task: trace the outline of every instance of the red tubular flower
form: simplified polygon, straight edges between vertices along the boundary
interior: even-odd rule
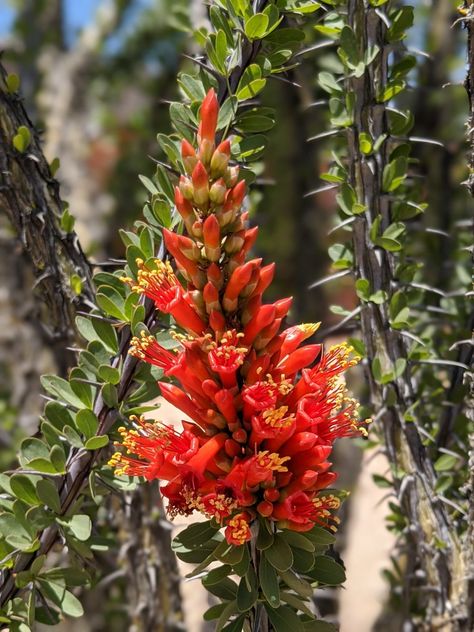
[[[228,521],[225,531],[225,536],[228,543],[240,546],[252,538],[249,524],[251,517],[247,511],[236,515]]]
[[[329,461],[335,439],[365,433],[357,421],[357,403],[348,396],[341,374],[356,362],[350,346],[342,343],[324,352],[320,344],[304,344],[316,331],[319,324],[302,324],[280,330],[291,309],[292,299],[288,297],[266,305],[263,294],[274,278],[275,266],[247,256],[257,237],[258,229],[248,227],[248,213],[242,209],[247,188],[236,166],[229,166],[231,143],[226,138],[215,148],[218,106],[214,90],[209,91],[201,106],[197,143],[182,140],[181,152],[184,171],[175,190],[176,209],[184,221],[185,234],[163,230],[165,247],[176,265],[158,260],[148,265],[138,260],[137,280],[125,279],[133,291],[150,297],[158,310],[171,315],[187,335],[176,335],[181,347],[173,352],[162,347],[154,337],[144,333],[133,339],[129,353],[162,369],[169,382],[159,382],[163,398],[192,419],[183,423],[183,433],[136,417],[130,430],[122,429],[121,449],[110,460],[119,473],[169,481],[163,490],[171,517],[199,511],[224,527],[227,542],[240,546],[252,537],[251,525],[257,517],[300,532],[317,524],[333,529],[337,521],[332,515],[340,501],[326,490],[337,479]]]

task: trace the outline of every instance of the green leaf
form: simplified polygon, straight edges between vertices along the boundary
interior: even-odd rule
[[[318,10],[322,5],[318,2],[314,0],[292,0],[285,5],[285,11],[286,11],[302,15],[312,13]]]
[[[276,608],[280,606],[280,593],[278,576],[273,566],[269,563],[264,554],[261,557],[259,567],[259,580],[261,589],[267,601],[272,608]]]
[[[192,548],[198,546],[207,542],[215,535],[218,529],[212,525],[208,519],[207,521],[196,523],[187,527],[176,536],[175,541],[187,548]]]
[[[83,447],[83,443],[81,438],[77,432],[70,426],[67,425],[63,427],[62,434],[70,444],[74,447],[79,448]]]
[[[36,505],[40,504],[40,500],[38,497],[33,480],[28,476],[21,474],[15,474],[11,477],[10,482],[11,490],[16,497],[30,505]]]
[[[81,316],[76,317],[76,324],[80,333],[86,340],[91,341],[97,340],[103,343],[106,348],[114,354],[116,354],[118,350],[118,342],[116,332],[112,325],[98,318],[88,318]]]
[[[72,533],[79,541],[87,541],[91,534],[92,525],[91,520],[89,516],[84,514],[78,514],[73,516],[69,519],[57,519],[57,522],[62,525],[67,527]]]
[[[280,534],[282,538],[286,540],[289,545],[293,548],[301,549],[305,551],[314,552],[315,546],[303,533],[299,533],[295,531],[287,530],[283,530]]]
[[[29,129],[25,126],[19,126],[16,134],[13,139],[13,145],[18,152],[23,152],[27,149],[30,144],[31,140],[31,134]]]
[[[18,75],[14,73],[9,73],[6,77],[5,82],[9,93],[12,94],[18,92],[20,85],[20,79]]]
[[[330,557],[324,555],[315,557],[315,564],[313,569],[308,574],[309,577],[321,584],[330,585],[337,585],[343,583],[346,579],[345,571],[343,567]]]
[[[118,408],[118,394],[116,386],[109,383],[105,383],[101,390],[101,394],[105,404],[111,408]]]
[[[251,81],[239,88],[236,94],[239,101],[243,101],[254,98],[257,95],[262,91],[266,84],[266,79],[262,78],[259,79],[255,79]]]
[[[307,621],[303,623],[304,632],[337,632],[337,627],[330,623],[322,620],[316,620],[312,621]]]
[[[104,294],[99,292],[96,296],[96,300],[97,304],[105,313],[118,319],[122,321],[126,321],[127,319],[123,311],[123,307],[124,303],[123,299],[117,292],[112,298]]]
[[[327,546],[335,543],[336,539],[334,534],[323,528],[318,526],[314,526],[310,531],[305,532],[305,536],[311,540],[316,546]]]
[[[49,458],[51,462],[55,468],[57,472],[61,473],[65,473],[66,456],[62,445],[56,444],[52,446],[49,454]]]
[[[81,617],[84,613],[81,603],[74,595],[65,588],[64,584],[55,583],[51,581],[47,581],[39,578],[38,583],[44,595],[62,610],[63,613],[72,617]]]
[[[382,91],[377,97],[377,101],[380,103],[384,103],[391,100],[397,95],[404,90],[406,85],[404,80],[399,79],[394,79],[387,84]]]
[[[215,584],[208,584],[206,577],[202,579],[203,586],[210,592],[218,597],[223,600],[231,600],[236,598],[238,587],[236,583],[231,579],[227,577],[222,579],[219,583]]]
[[[265,604],[269,619],[273,627],[275,632],[304,632],[303,624],[302,623],[295,612],[290,608],[286,606],[281,606],[277,609],[273,609]]]
[[[61,504],[59,495],[58,490],[54,483],[46,479],[42,479],[37,482],[36,487],[36,491],[38,496],[41,501],[56,513],[61,513]]]
[[[79,409],[83,408],[83,402],[73,391],[69,382],[55,375],[44,375],[40,377],[41,384],[46,391],[56,396],[61,400]]]
[[[259,527],[256,543],[256,548],[259,550],[264,550],[269,548],[273,544],[274,540],[274,534],[268,530],[265,522],[260,522]]]
[[[257,601],[258,595],[258,588],[255,573],[252,566],[250,566],[248,574],[241,578],[237,592],[237,606],[240,612],[246,612],[252,608]]]
[[[238,613],[236,601],[234,600],[228,603],[223,610],[216,624],[215,632],[221,632],[226,623],[228,622],[231,616]]]
[[[249,18],[245,24],[244,30],[246,35],[249,40],[260,39],[264,36],[269,24],[269,16],[263,13],[258,13]]]
[[[460,456],[452,454],[442,454],[436,461],[434,464],[434,467],[437,472],[442,472],[452,470],[456,464],[460,460]]]
[[[88,450],[97,450],[102,448],[109,444],[109,437],[106,435],[99,435],[90,438],[85,442],[84,447]]]
[[[77,413],[75,421],[76,426],[81,433],[86,437],[86,439],[93,437],[97,431],[98,425],[98,420],[96,415],[90,410],[86,409],[82,409]]]
[[[298,594],[305,598],[310,598],[313,593],[313,589],[311,585],[306,581],[302,579],[295,573],[291,569],[280,573],[281,578],[287,585],[287,586]],[[320,555],[315,559],[319,559]]]
[[[369,134],[363,132],[359,134],[359,148],[362,153],[366,155],[368,155],[372,152],[373,146],[372,139]]]
[[[61,165],[60,160],[57,156],[51,162],[49,166],[50,168],[51,176],[54,178],[59,169]]]
[[[342,85],[338,83],[334,75],[326,71],[318,73],[318,82],[322,89],[331,94],[338,93],[342,93],[343,89]]]
[[[109,365],[104,364],[99,367],[98,372],[99,377],[106,382],[116,385],[120,382],[120,371],[116,368]]]
[[[245,615],[241,615],[222,629],[222,632],[241,632],[243,625],[245,621]]]
[[[20,447],[20,462],[22,466],[34,459],[39,458],[49,458],[49,448],[44,442],[37,438],[32,437],[28,437],[21,442]]]
[[[397,189],[407,177],[407,161],[406,157],[400,156],[385,166],[383,172],[383,190],[387,192],[391,192]]]
[[[279,571],[286,571],[293,565],[293,554],[289,545],[279,534],[275,535],[273,544],[265,551],[265,555],[269,563]]]

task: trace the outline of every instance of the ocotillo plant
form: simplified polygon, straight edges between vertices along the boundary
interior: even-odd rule
[[[171,517],[201,512],[209,520],[189,526],[175,541],[178,557],[199,563],[200,573],[214,560],[224,563],[205,575],[202,583],[213,592],[213,585],[228,581],[229,595],[207,615],[218,618],[217,629],[241,630],[246,622],[258,631],[267,614],[274,630],[283,630],[314,619],[305,602],[312,594],[311,584],[340,573],[337,563],[321,554],[334,528],[341,495],[329,489],[336,477],[328,460],[337,437],[360,436],[365,428],[357,420],[357,403],[348,396],[341,374],[356,362],[352,349],[344,343],[325,350],[318,344],[301,344],[317,331],[317,323],[282,328],[293,299],[287,297],[269,305],[263,303],[263,295],[273,278],[274,266],[248,256],[257,236],[257,227],[250,228],[244,207],[245,183],[239,176],[239,167],[230,165],[231,140],[225,137],[216,147],[217,99],[211,88],[201,105],[196,147],[184,138],[180,149],[185,170],[175,190],[175,202],[186,229],[186,236],[164,229],[164,241],[172,260],[137,260],[137,279],[123,278],[133,291],[151,299],[159,313],[171,314],[183,333],[176,333],[177,348],[170,351],[145,331],[132,340],[131,354],[161,369],[166,380],[159,383],[162,396],[186,415],[181,429],[133,415],[129,428],[119,428],[123,438],[110,462],[118,474],[168,481],[163,490]],[[238,586],[228,577],[231,573],[241,577]]]

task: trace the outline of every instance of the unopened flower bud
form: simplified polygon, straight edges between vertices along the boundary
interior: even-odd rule
[[[190,175],[192,172],[198,161],[194,147],[184,138],[181,145],[181,154],[183,162],[186,172]]]
[[[194,190],[193,198],[195,203],[199,206],[203,206],[206,205],[209,199],[209,189],[208,187],[209,183],[207,171],[201,161],[198,161],[192,173],[192,182]]]
[[[224,180],[221,178],[215,182],[211,187],[209,194],[210,199],[214,204],[219,205],[223,203],[226,195],[227,191]]]
[[[191,229],[191,233],[195,238],[200,239],[202,238],[203,234],[203,222],[200,220],[196,220],[192,225]]]
[[[189,178],[185,176],[181,176],[179,182],[179,188],[183,196],[187,200],[193,200],[194,190],[192,182]]]
[[[266,517],[270,516],[273,512],[273,505],[271,502],[264,500],[266,501],[261,501],[257,506],[257,510],[262,516]]]
[[[221,240],[219,223],[215,215],[211,214],[205,219],[203,226],[203,238],[206,256],[209,261],[215,262],[219,260],[221,253]]]
[[[226,139],[216,148],[212,156],[210,164],[211,172],[211,176],[216,177],[221,176],[225,174],[229,162],[231,149],[230,141]]]
[[[239,167],[237,166],[231,166],[233,167],[228,167],[223,177],[228,187],[233,187],[237,183],[239,175]]]

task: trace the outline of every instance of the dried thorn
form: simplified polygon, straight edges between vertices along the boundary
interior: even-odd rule
[[[410,46],[407,50],[412,53],[419,56],[423,57],[429,60],[433,59],[432,55],[431,55],[425,51],[423,51],[419,49],[411,47]]]
[[[146,156],[154,162],[154,163],[159,165],[163,167],[168,171],[174,175],[179,177],[180,173],[178,171],[166,163],[163,162],[157,159],[150,155]]]
[[[444,503],[449,505],[455,509],[459,512],[464,516],[467,516],[467,512],[458,504],[442,495],[438,494],[437,498],[443,502]]]
[[[36,289],[37,286],[43,281],[53,276],[52,272],[49,270],[47,270],[36,279],[32,287],[32,289]]]
[[[432,139],[414,136],[411,136],[407,139],[412,142],[419,143],[428,144],[438,146],[444,148],[445,146],[443,142]]]
[[[375,12],[376,14],[385,25],[388,29],[389,27],[390,29],[391,23],[387,15],[380,9],[375,9]]]
[[[80,353],[84,351],[85,351],[85,349],[72,347],[66,347],[66,350],[71,351],[76,353]]]
[[[309,109],[313,107],[318,107],[323,105],[327,105],[328,101],[324,99],[322,99],[310,103],[306,106],[305,107],[304,109]]]
[[[333,130],[329,130],[308,138],[306,142],[310,142],[316,140],[333,136],[341,133],[341,130],[337,129]]]
[[[346,276],[352,272],[349,270],[345,270],[338,272],[321,279],[315,282],[308,286],[307,285],[307,289],[312,289],[319,286],[332,281],[339,278]]]
[[[320,332],[320,335],[326,336],[338,330],[344,326],[348,322],[357,316],[361,311],[361,307],[359,306],[338,323],[335,325]]]
[[[428,285],[423,283],[411,282],[413,283],[407,284],[411,287],[431,292],[436,294],[442,297],[446,296],[445,292],[437,288]]]
[[[73,378],[74,380],[75,381],[87,384],[98,387],[100,387],[104,384],[96,381],[90,380],[83,378]]]
[[[297,52],[294,56],[294,58],[319,49],[329,47],[336,45],[336,42],[332,40],[325,40],[319,43],[308,47]]]
[[[213,69],[203,62],[198,59],[183,53],[183,57],[195,63],[202,68],[212,76],[218,80],[218,81],[221,80],[221,75],[218,73]]]
[[[440,359],[427,359],[423,360],[413,360],[414,363],[421,364],[426,364],[444,366],[452,366],[461,368],[466,371],[469,371],[469,367],[465,364],[457,361]]]
[[[293,86],[294,87],[301,88],[302,86],[296,82],[294,82],[290,80],[275,74],[273,74],[269,76],[271,78],[282,82]]]
[[[336,225],[336,226],[329,230],[327,234],[328,236],[332,234],[345,226],[352,224],[355,220],[355,216],[353,216]]]
[[[303,198],[311,197],[309,196],[317,194],[327,191],[337,188],[338,188],[339,185],[335,184],[328,184],[313,190],[309,192],[304,194]]]
[[[102,268],[107,267],[115,267],[119,265],[127,264],[126,260],[119,260],[113,261],[115,260],[108,260],[110,261],[96,262],[91,263],[94,267],[98,267]]]
[[[91,318],[115,325],[118,321],[115,319],[107,318],[102,316],[98,314],[93,314],[88,312],[80,311],[78,309],[77,314],[80,315],[85,316]]]
[[[431,228],[426,228],[426,232],[439,235],[451,239],[452,237],[450,234],[445,231],[439,230],[441,229]]]
[[[454,343],[449,349],[449,351],[455,350],[457,348],[462,345],[467,345],[474,346],[474,339],[464,339],[466,340],[461,340]]]
[[[400,334],[415,341],[423,346],[427,346],[426,345],[421,338],[412,333],[405,330],[398,330]]]

